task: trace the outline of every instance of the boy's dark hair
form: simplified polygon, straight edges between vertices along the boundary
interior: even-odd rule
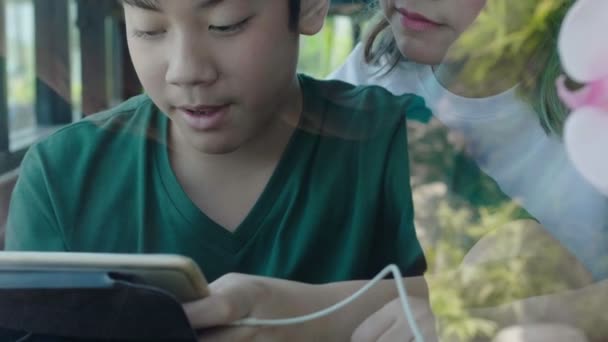
[[[289,2],[289,28],[292,30],[297,30],[299,20],[300,10],[300,0],[288,0]]]

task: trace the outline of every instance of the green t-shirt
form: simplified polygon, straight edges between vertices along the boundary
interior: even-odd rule
[[[427,268],[415,233],[409,176],[405,114],[427,112],[423,99],[410,95],[396,97],[378,87],[357,87],[335,81],[319,81],[300,75],[304,104],[302,118],[269,182],[251,211],[233,234],[212,221],[189,198],[179,183],[170,165],[166,141],[169,120],[146,95],[135,97],[113,109],[68,126],[30,149],[23,162],[20,177],[11,200],[5,247],[11,250],[71,251],[131,253],[175,253],[185,255],[196,261],[210,282],[229,271],[283,278],[312,283],[371,278],[387,264],[396,262],[407,275],[419,275]]]

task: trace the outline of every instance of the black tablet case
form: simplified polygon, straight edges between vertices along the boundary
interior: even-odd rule
[[[144,284],[135,277],[126,274],[110,273],[102,271],[76,271],[72,272],[11,270],[0,270],[0,341],[22,342],[45,341],[181,341],[187,342],[196,341],[196,334],[191,328],[180,303],[169,292]]]

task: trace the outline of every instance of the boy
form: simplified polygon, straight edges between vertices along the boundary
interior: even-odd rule
[[[397,263],[406,275],[420,275],[426,266],[413,228],[404,118],[398,113],[426,111],[420,99],[408,96],[396,98],[380,88],[357,88],[338,82],[321,82],[295,74],[300,34],[314,34],[321,29],[329,5],[326,0],[123,0],[129,47],[134,66],[147,94],[132,99],[118,107],[65,128],[29,151],[12,199],[7,236],[7,249],[183,254],[196,260],[210,282],[212,296],[184,307],[194,329],[214,328],[244,317],[286,317],[313,312],[346,297],[365,282],[352,279],[369,279],[390,263]],[[386,280],[364,297],[336,315],[306,324],[278,329],[232,328],[205,330],[203,338],[232,341],[257,337],[263,340],[347,340],[359,322],[397,295],[392,281]]]

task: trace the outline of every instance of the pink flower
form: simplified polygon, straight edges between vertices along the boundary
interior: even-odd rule
[[[559,40],[559,52],[564,69],[570,78],[584,85],[581,89],[574,91],[569,90],[565,85],[565,77],[560,77],[557,82],[558,92],[561,98],[567,106],[573,110],[565,124],[564,133],[564,141],[567,153],[578,171],[593,185],[608,196],[608,136],[608,26],[608,0],[578,0],[569,11],[562,25]]]
[[[576,91],[572,91],[567,88],[565,84],[566,76],[561,76],[558,80],[557,86],[558,88],[558,93],[563,102],[572,110],[576,110],[583,107],[589,106],[603,109],[608,111],[608,78],[596,80],[586,83],[584,87]]]

